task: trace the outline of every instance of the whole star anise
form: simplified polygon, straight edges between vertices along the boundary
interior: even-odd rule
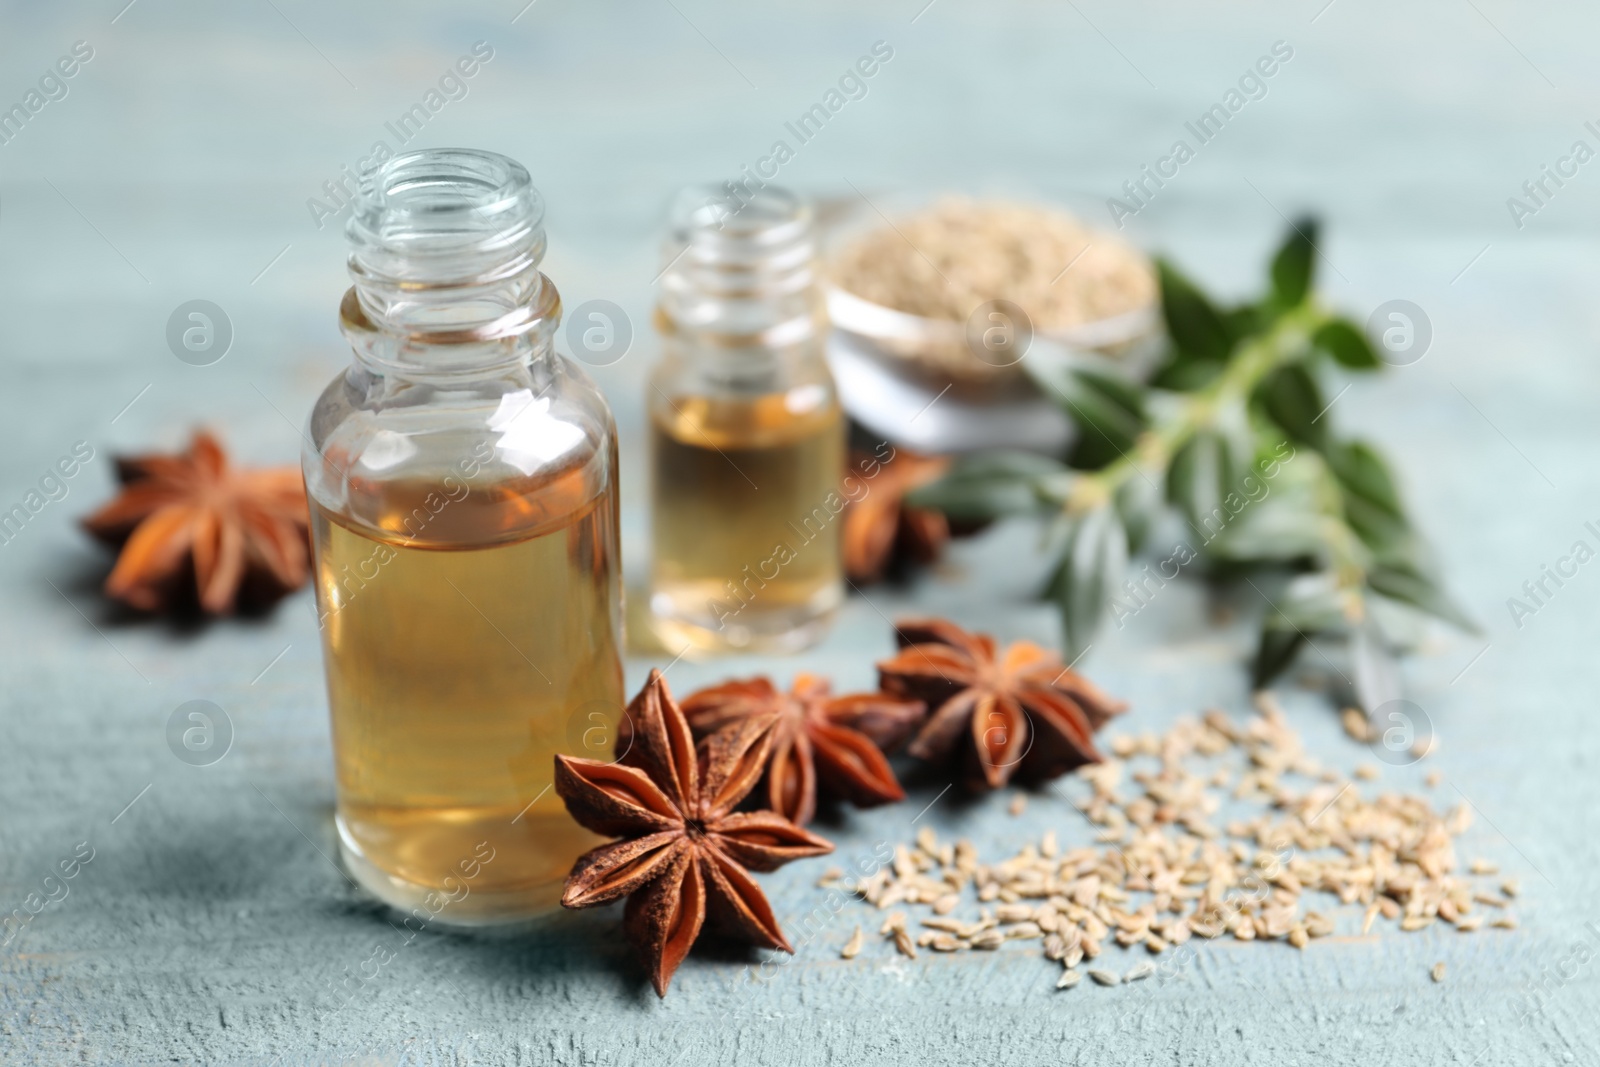
[[[1018,641],[998,652],[993,637],[968,632],[943,619],[917,619],[897,623],[898,654],[878,664],[882,687],[889,692],[924,700],[931,710],[927,721],[907,749],[914,757],[936,762],[957,762],[969,789],[1001,788],[1016,772],[1033,781],[1054,777],[1083,763],[1101,761],[1091,735],[1127,707],[1063,664],[1056,654],[1028,641]]]
[[[843,556],[847,574],[855,582],[878,581],[900,561],[928,564],[938,559],[952,531],[945,515],[936,509],[906,506],[904,499],[908,493],[941,477],[950,467],[950,460],[900,449],[869,478],[861,477],[878,459],[865,453],[853,453],[851,473],[869,488],[865,494],[846,503],[842,528]]]
[[[788,694],[781,693],[766,677],[730,682],[697,691],[684,699],[681,706],[696,736],[706,736],[729,725],[747,721],[771,721],[772,738],[765,776],[767,807],[801,826],[814,817],[819,789],[865,808],[903,800],[905,795],[882,752],[898,746],[922,719],[926,708],[920,700],[901,699],[881,692],[832,696],[827,679],[804,673],[797,675]]]
[[[81,523],[93,536],[122,550],[104,586],[106,594],[140,610],[151,611],[173,606],[193,593],[206,613],[223,614],[232,611],[243,589],[264,603],[304,584],[308,576],[308,510],[299,468],[231,469],[223,448],[211,434],[198,430],[186,452],[117,458],[116,463],[122,493]]]
[[[771,740],[770,721],[745,719],[704,739],[696,748],[689,726],[656,669],[627,710],[632,727],[623,759],[612,763],[556,755],[554,787],[577,822],[596,833],[621,839],[581,855],[568,877],[561,902],[568,908],[590,907],[625,897],[624,931],[644,961],[658,995],[664,996],[672,977],[706,923],[758,946],[793,952],[765,896],[747,871],[771,871],[790,861],[831,852],[833,845],[772,812],[734,813],[734,809],[760,779]]]

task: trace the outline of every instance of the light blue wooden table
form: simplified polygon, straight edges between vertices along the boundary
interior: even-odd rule
[[[96,457],[0,551],[0,912],[20,906],[86,840],[94,857],[0,954],[0,1063],[788,1063],[1535,1064],[1600,1062],[1599,849],[1596,568],[1584,568],[1519,627],[1505,603],[1600,519],[1595,421],[1600,162],[1577,168],[1518,228],[1506,201],[1594,133],[1600,17],[1590,6],[1482,0],[978,4],[968,0],[759,5],[672,0],[582,5],[562,0],[476,0],[455,5],[107,0],[0,6],[0,107],[19,102],[81,40],[93,51],[0,149],[0,505],[11,506],[81,439]],[[395,933],[332,865],[330,746],[314,618],[304,593],[266,618],[188,630],[119,620],[96,596],[103,560],[73,524],[108,493],[113,451],[179,443],[191,423],[209,422],[250,461],[291,462],[312,397],[348,360],[334,321],[344,279],[342,234],[308,205],[480,40],[494,55],[414,142],[483,145],[525,160],[550,204],[548,269],[569,303],[606,298],[624,306],[641,333],[627,359],[596,372],[623,425],[628,570],[643,564],[641,399],[657,229],[667,194],[680,183],[737,175],[880,39],[894,58],[783,170],[785,181],[819,192],[931,187],[1044,195],[1104,221],[1105,203],[1280,40],[1294,55],[1126,226],[1233,294],[1247,292],[1287,213],[1315,207],[1329,222],[1325,292],[1361,315],[1389,298],[1421,304],[1436,333],[1426,360],[1351,387],[1333,415],[1388,448],[1484,638],[1438,631],[1405,671],[1443,741],[1431,765],[1479,812],[1467,847],[1522,875],[1526,898],[1516,934],[1343,936],[1309,949],[1208,943],[1172,982],[1054,994],[1054,969],[1027,950],[901,961],[874,949],[848,964],[837,951],[869,909],[853,904],[764,982],[746,972],[760,957],[694,956],[659,1003],[620,942],[615,912],[563,916],[535,934],[419,937],[341,1010],[329,986]],[[1055,640],[1055,618],[1034,601],[1033,532],[1004,527],[959,547],[939,578],[854,599],[828,643],[798,660],[676,665],[671,680],[685,688],[737,671],[819,669],[863,687],[899,611],[939,611],[1006,636]],[[1200,586],[1180,585],[1091,652],[1090,673],[1135,704],[1131,727],[1152,729],[1209,704],[1245,711],[1244,659],[1259,606],[1240,599],[1220,628]],[[1069,842],[1089,838],[1078,814],[1046,797],[1012,820],[1002,795],[962,810],[940,800],[923,821],[1009,849],[1053,826]],[[226,758],[201,769],[175,759],[164,735],[173,708],[194,698],[226,708],[236,736]],[[204,368],[176,360],[164,340],[168,315],[193,298],[224,307],[235,332],[227,357]],[[898,805],[825,826],[845,859],[908,836],[933,787]],[[1284,697],[1299,729],[1329,762],[1347,769],[1363,758],[1317,694],[1291,686]],[[763,880],[788,924],[820,903],[815,860]],[[1384,782],[1416,789],[1423,769],[1405,768]],[[653,661],[629,662],[635,686]]]

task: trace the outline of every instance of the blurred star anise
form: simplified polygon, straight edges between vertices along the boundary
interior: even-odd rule
[[[936,509],[906,505],[905,495],[942,477],[950,467],[950,460],[899,449],[889,462],[881,464],[875,476],[865,481],[869,491],[846,505],[843,522],[843,555],[847,573],[854,582],[870,582],[879,580],[901,563],[932,563],[939,558],[952,532],[945,515]],[[852,457],[852,473],[878,461],[867,453],[854,453]]]
[[[186,452],[117,458],[117,474],[123,488],[119,496],[81,522],[91,534],[121,551],[104,587],[106,594],[142,611],[171,608],[194,597],[207,614],[229,614],[241,598],[265,604],[302,585],[308,579],[308,509],[299,468],[232,469],[220,444],[211,434],[198,430]]]
[[[863,808],[904,800],[904,793],[882,752],[897,747],[923,718],[925,707],[921,701],[901,699],[881,692],[832,696],[827,679],[804,673],[797,675],[789,693],[783,694],[765,677],[727,683],[697,691],[684,699],[682,708],[696,736],[705,736],[734,723],[770,720],[772,737],[765,778],[767,806],[800,826],[808,823],[815,814],[818,789]]]
[[[656,992],[662,996],[705,923],[758,946],[792,952],[766,897],[747,871],[771,871],[790,861],[832,852],[832,844],[772,812],[734,813],[734,809],[760,779],[771,740],[770,721],[745,719],[704,739],[696,748],[689,726],[656,669],[627,710],[632,727],[622,761],[611,763],[556,755],[554,787],[577,822],[596,833],[621,839],[581,855],[568,877],[561,903],[578,909],[626,898],[623,929],[646,965]]]
[[[1091,735],[1127,707],[1063,664],[1056,654],[1028,641],[1015,642],[999,652],[990,635],[970,633],[939,618],[900,621],[896,626],[900,652],[878,665],[882,687],[889,692],[926,701],[930,709],[929,718],[909,747],[911,755],[933,762],[957,764],[967,786],[975,791],[1000,788],[1016,774],[1033,781],[1051,778],[1084,763],[1101,761]]]

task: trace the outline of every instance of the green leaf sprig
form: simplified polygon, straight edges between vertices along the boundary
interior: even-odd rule
[[[1035,381],[1064,404],[1081,431],[1065,462],[1022,452],[986,453],[960,459],[943,480],[913,493],[912,503],[941,509],[953,519],[985,521],[1015,515],[1046,515],[1058,559],[1045,591],[1060,609],[1069,660],[1085,651],[1107,616],[1135,612],[1147,602],[1151,582],[1130,580],[1128,560],[1140,552],[1165,508],[1177,511],[1193,534],[1161,561],[1161,585],[1193,558],[1203,558],[1212,574],[1248,580],[1268,602],[1253,671],[1255,684],[1264,686],[1288,666],[1307,642],[1322,634],[1349,638],[1356,696],[1369,712],[1398,695],[1393,650],[1404,643],[1381,622],[1416,610],[1472,631],[1475,624],[1445,593],[1384,458],[1370,444],[1336,434],[1321,380],[1332,372],[1372,372],[1381,364],[1360,327],[1321,305],[1314,296],[1318,225],[1302,218],[1292,228],[1271,262],[1269,291],[1254,302],[1223,308],[1164,259],[1157,263],[1169,350],[1148,384],[1082,367],[1024,362]]]

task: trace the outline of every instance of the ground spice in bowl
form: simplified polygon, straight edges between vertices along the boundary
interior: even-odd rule
[[[1114,236],[1089,229],[1068,213],[1038,206],[947,197],[922,210],[876,225],[843,244],[828,266],[835,290],[829,309],[840,328],[874,336],[892,354],[968,381],[987,381],[1014,376],[1015,367],[997,366],[974,355],[965,342],[965,326],[973,312],[989,301],[1006,300],[1024,309],[1035,333],[1077,347],[1104,351],[1148,333],[1153,324],[1158,287],[1152,265],[1142,253]]]

